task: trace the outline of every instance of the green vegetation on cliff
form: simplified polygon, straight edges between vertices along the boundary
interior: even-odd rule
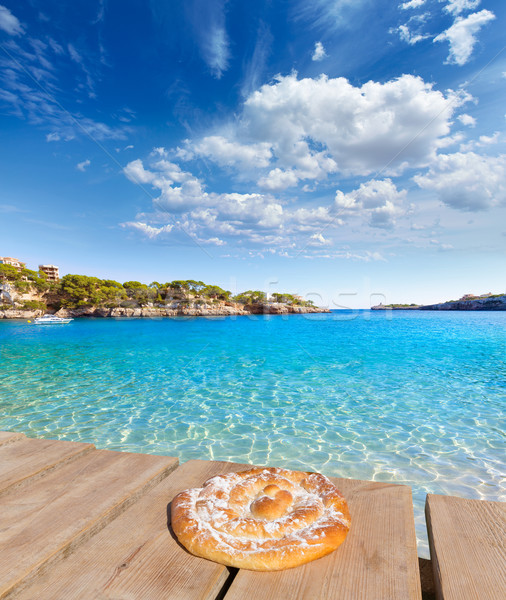
[[[20,271],[9,265],[0,265],[0,284],[7,283],[20,295],[30,292],[35,293],[38,298],[15,303],[17,309],[43,309],[49,306],[54,309],[65,308],[71,309],[91,306],[104,308],[158,306],[162,307],[177,304],[183,306],[190,303],[203,304],[226,302],[234,302],[244,305],[268,302],[265,292],[248,290],[235,296],[230,292],[216,285],[210,285],[201,281],[189,280],[179,280],[163,283],[154,281],[147,285],[137,281],[129,281],[122,283],[113,280],[74,274],[65,275],[59,282],[49,283],[44,274],[24,269]],[[313,306],[312,301],[305,301],[295,295],[284,293],[273,293],[272,301],[295,306]]]

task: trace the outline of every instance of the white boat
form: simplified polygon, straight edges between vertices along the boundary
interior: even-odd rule
[[[38,325],[53,324],[66,324],[72,321],[72,318],[64,318],[53,315],[46,314],[40,317],[38,317],[34,320],[34,324]]]

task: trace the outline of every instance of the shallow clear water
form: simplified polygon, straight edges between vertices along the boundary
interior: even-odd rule
[[[505,499],[505,482],[506,313],[338,311],[329,315],[118,320],[77,320],[68,325],[36,326],[24,322],[0,321],[0,430],[20,431],[32,436],[92,442],[102,448],[173,455],[184,461],[192,458],[226,460],[320,471],[327,475],[407,484],[412,486],[420,556],[428,556],[423,512],[426,492],[495,500]]]

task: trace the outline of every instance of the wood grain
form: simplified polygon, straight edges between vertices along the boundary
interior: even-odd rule
[[[2,431],[0,431],[0,446],[7,444],[20,439],[25,438],[24,434],[16,432]]]
[[[181,466],[95,536],[47,573],[39,577],[15,598],[19,600],[32,600],[36,598],[49,598],[53,600],[197,600],[214,600],[227,579],[230,571],[222,565],[193,556],[180,546],[171,530],[168,521],[170,514],[169,503],[175,495],[184,489],[201,486],[203,482],[213,475],[243,469],[246,465],[192,460]]]
[[[43,475],[68,461],[73,460],[95,448],[93,444],[77,443],[73,442],[38,439],[32,439],[22,436],[14,441],[0,446],[0,495],[4,493],[11,487],[24,484],[29,480]]]
[[[234,580],[226,596],[226,600],[294,600],[298,599],[381,600],[420,600],[421,593],[411,493],[410,487],[389,484],[340,479],[331,479],[347,499],[352,518],[350,532],[345,542],[333,553],[321,559],[296,568],[279,572],[263,573],[241,570]]]
[[[177,458],[94,450],[36,480],[29,485],[9,490],[0,498],[0,598],[6,596],[70,552],[98,531],[134,502],[146,491],[170,473],[177,466]]]
[[[506,596],[506,503],[484,501],[429,494],[426,501],[426,517],[436,593],[437,599],[452,600],[504,600]]]

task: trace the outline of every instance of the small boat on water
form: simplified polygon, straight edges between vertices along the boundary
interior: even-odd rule
[[[40,317],[38,317],[33,321],[35,325],[58,324],[66,324],[72,321],[72,318],[64,318],[53,315],[47,314]]]

